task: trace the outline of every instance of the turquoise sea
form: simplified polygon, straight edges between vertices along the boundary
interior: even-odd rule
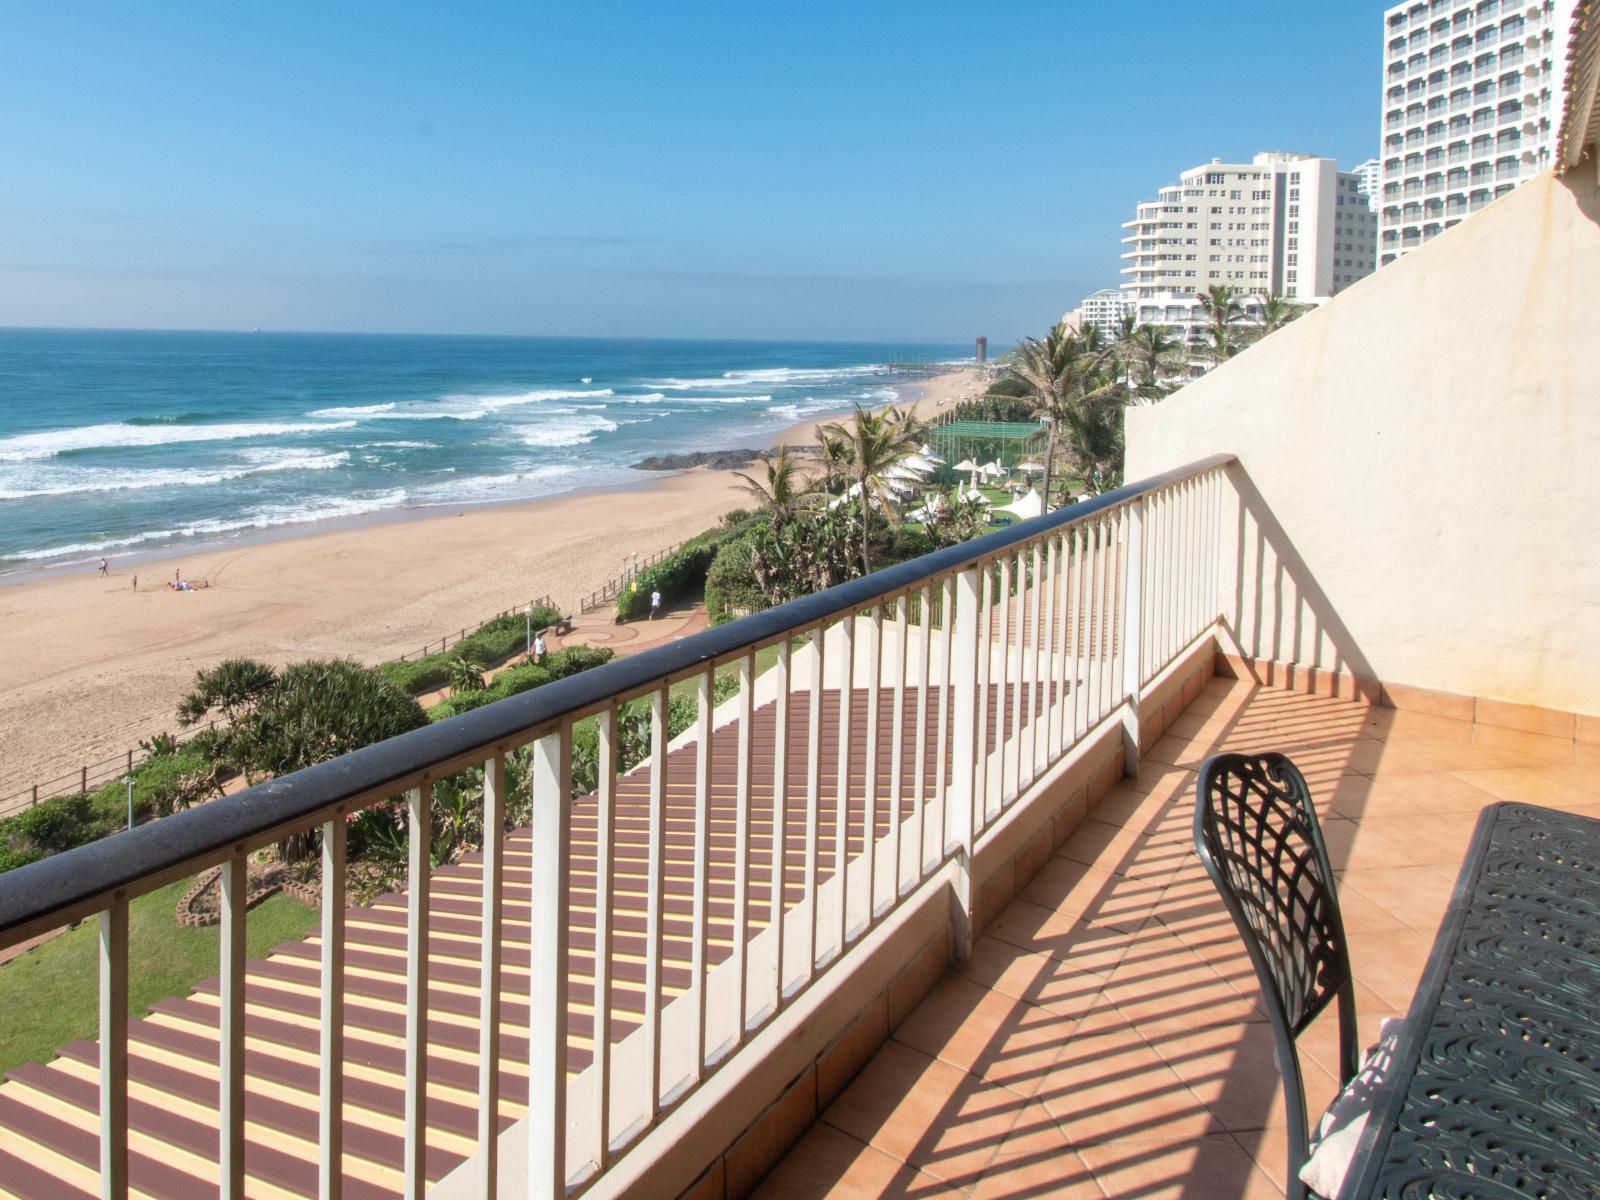
[[[891,362],[969,361],[970,348],[946,345],[0,329],[0,573],[121,558],[370,514],[535,498],[580,488],[638,482],[631,464],[648,455],[764,444],[786,424],[892,398],[907,376],[890,373]]]

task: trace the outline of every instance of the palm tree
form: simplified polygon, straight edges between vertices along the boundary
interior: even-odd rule
[[[1214,366],[1232,357],[1244,348],[1246,315],[1239,291],[1230,285],[1213,284],[1195,297],[1205,317],[1205,323],[1195,340]]]
[[[464,655],[457,654],[447,662],[448,682],[452,694],[470,691],[482,691],[486,685],[484,674],[478,663]]]
[[[848,437],[841,431],[837,436],[829,430],[840,428],[836,425],[823,425],[815,431],[823,467],[823,485],[825,490],[832,492],[838,490],[842,482],[849,478],[850,449]]]
[[[1303,315],[1307,309],[1277,293],[1263,295],[1258,298],[1258,307],[1255,317],[1259,332],[1258,339],[1266,336]]]
[[[1143,402],[1152,402],[1163,397],[1169,389],[1165,381],[1182,362],[1184,346],[1169,327],[1140,323],[1117,343],[1118,355],[1126,366],[1130,397]]]
[[[773,524],[781,524],[793,514],[801,498],[808,491],[808,483],[789,454],[787,445],[780,445],[774,454],[759,456],[766,469],[766,482],[742,472],[735,472],[735,477],[743,481],[741,487],[771,512]]]
[[[1020,343],[1013,371],[1029,385],[1037,416],[1050,422],[1050,431],[1046,446],[1042,492],[1048,504],[1057,449],[1064,437],[1073,433],[1073,416],[1078,410],[1112,400],[1120,401],[1124,387],[1107,368],[1112,358],[1111,349],[1103,344],[1099,330],[1093,327],[1080,333],[1058,323],[1043,340],[1027,337]]]
[[[921,426],[914,418],[891,407],[877,414],[857,406],[850,425],[831,423],[821,431],[849,448],[848,473],[859,492],[862,515],[862,554],[864,573],[871,574],[870,550],[871,512],[874,503],[880,505],[893,523],[895,514],[888,476],[890,469],[918,451],[923,434]]]

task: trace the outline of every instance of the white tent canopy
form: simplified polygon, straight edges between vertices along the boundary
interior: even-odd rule
[[[1044,468],[1043,464],[1033,461],[1030,461],[1019,464],[1018,470],[1026,472],[1042,472]]]
[[[979,467],[980,471],[986,479],[998,478],[1006,473],[1003,467],[997,462],[992,462]]]
[[[958,471],[975,471],[981,469],[979,464],[969,458],[958,463],[954,469]]]
[[[1031,487],[1028,492],[1011,504],[1003,506],[995,511],[1012,513],[1020,519],[1030,519],[1042,515],[1044,510],[1043,500],[1038,491]]]

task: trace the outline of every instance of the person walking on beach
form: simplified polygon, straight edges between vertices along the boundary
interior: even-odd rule
[[[138,578],[136,574],[132,578],[132,590],[137,593],[137,586]]]
[[[660,609],[661,603],[661,593],[657,590],[653,590],[651,595],[650,608],[650,619],[654,620]]]
[[[99,561],[99,575],[104,576],[108,576],[109,572],[108,565],[108,560],[103,556]]]
[[[541,661],[546,649],[546,643],[542,632],[535,635],[533,643],[533,660],[536,665]]]

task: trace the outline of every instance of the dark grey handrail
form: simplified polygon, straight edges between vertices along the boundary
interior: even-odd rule
[[[0,937],[24,927],[35,933],[50,928],[52,918],[154,876],[170,876],[195,860],[222,856],[238,844],[259,842],[264,835],[296,829],[334,805],[409,781],[436,764],[489,755],[496,746],[519,741],[523,733],[737,651],[815,628],[836,615],[867,607],[928,577],[952,571],[1175,482],[1230,463],[1235,456],[1222,453],[1012,526],[573,676],[252,787],[243,792],[0,874]]]

